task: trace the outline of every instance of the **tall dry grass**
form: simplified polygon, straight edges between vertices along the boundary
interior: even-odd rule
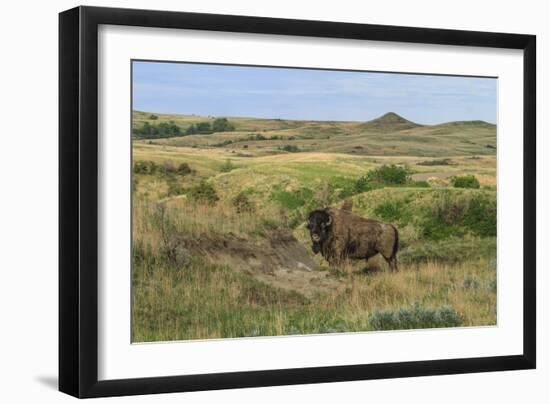
[[[140,197],[133,197],[133,241],[146,240],[157,245],[161,230],[160,226],[162,213],[165,221],[169,222],[172,229],[189,237],[232,234],[244,238],[260,236],[268,229],[284,226],[284,218],[275,209],[255,208],[249,211],[244,211],[237,214],[233,205],[228,201],[221,201],[215,204],[201,203],[195,203],[181,197],[167,198],[161,201],[153,201],[149,199]]]
[[[370,274],[356,272],[339,272],[332,275],[340,279],[339,286],[332,291],[307,298],[295,292],[279,289],[254,279],[254,277],[222,265],[213,265],[194,258],[184,264],[173,262],[146,244],[134,244],[133,272],[132,341],[149,341],[307,334],[366,331],[373,330],[371,316],[383,310],[398,310],[416,304],[430,309],[448,305],[456,310],[463,326],[484,326],[496,324],[496,271],[493,260],[481,259],[454,264],[427,263],[402,267],[399,273],[381,271]]]

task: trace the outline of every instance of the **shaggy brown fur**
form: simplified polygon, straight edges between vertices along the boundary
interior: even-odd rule
[[[388,263],[392,271],[397,271],[398,230],[392,225],[358,216],[346,210],[328,208],[311,212],[309,216],[308,226],[313,244],[312,248],[315,253],[321,252],[322,256],[332,265],[337,266],[347,259],[368,259],[376,254],[380,253]]]

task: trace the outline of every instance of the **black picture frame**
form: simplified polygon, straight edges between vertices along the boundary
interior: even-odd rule
[[[59,262],[59,390],[79,398],[284,385],[495,371],[535,368],[536,364],[536,154],[536,37],[532,35],[463,31],[271,18],[109,8],[77,7],[59,14]],[[524,171],[523,210],[523,354],[506,356],[288,369],[98,381],[98,175],[98,28],[100,24],[217,31],[432,44],[518,49],[523,51],[524,68],[523,111]]]

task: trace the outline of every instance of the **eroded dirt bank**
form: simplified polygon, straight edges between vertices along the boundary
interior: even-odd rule
[[[305,248],[288,230],[274,230],[266,234],[266,237],[255,240],[244,239],[232,234],[228,234],[221,236],[206,236],[194,238],[181,238],[181,246],[186,250],[185,254],[202,258],[214,264],[226,265],[234,270],[249,274],[255,278],[273,286],[298,292],[307,297],[311,296],[318,292],[323,292],[335,287],[339,282],[329,274],[327,270],[321,268],[311,257]]]

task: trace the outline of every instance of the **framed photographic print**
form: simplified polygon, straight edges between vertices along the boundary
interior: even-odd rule
[[[478,372],[535,368],[535,316],[535,36],[525,35],[173,12],[80,7],[60,13],[60,257],[59,390],[78,397],[93,397]]]

